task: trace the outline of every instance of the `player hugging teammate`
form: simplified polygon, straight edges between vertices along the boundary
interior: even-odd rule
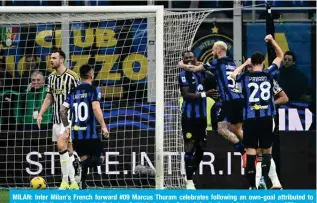
[[[186,64],[184,60],[180,61],[179,67],[184,69],[188,72],[195,74],[200,72],[204,72],[208,73],[216,78],[218,85],[220,96],[221,101],[222,99],[222,105],[221,114],[218,118],[218,130],[219,134],[223,136],[232,143],[236,151],[238,151],[242,154],[244,158],[245,151],[241,141],[243,137],[242,124],[243,97],[239,90],[236,88],[236,84],[234,80],[229,76],[234,70],[236,66],[232,58],[231,58],[226,55],[227,50],[227,46],[223,41],[218,41],[214,43],[212,49],[212,53],[215,59],[205,65],[201,64]],[[188,167],[186,163],[186,151],[185,153],[185,163],[186,167]],[[182,126],[186,125],[182,119]],[[183,115],[185,110],[183,107],[182,109]],[[243,160],[243,165],[245,165],[245,158]],[[229,125],[231,130],[229,132]],[[202,96],[206,96],[203,93]],[[185,145],[185,151],[186,149],[186,143]]]
[[[276,109],[274,101],[274,94],[283,96],[276,103],[281,104],[287,102],[287,96],[279,90],[278,85],[273,79],[275,76],[283,58],[283,53],[271,35],[267,35],[264,40],[274,45],[277,56],[272,65],[264,71],[263,68],[265,58],[262,54],[256,53],[241,66],[237,69],[233,60],[226,56],[227,46],[224,42],[220,41],[214,43],[212,50],[214,60],[204,65],[196,64],[187,64],[183,61],[180,61],[179,66],[189,72],[209,71],[216,77],[222,102],[222,107],[218,121],[218,133],[234,144],[235,150],[240,152],[243,156],[243,167],[246,167],[246,175],[249,181],[250,187],[253,189],[257,188],[256,181],[256,149],[260,148],[260,154],[262,154],[261,171],[265,184],[268,186],[273,184],[273,188],[281,188],[279,181],[271,175],[272,183],[269,177],[271,162],[272,144],[274,139],[273,128],[273,118],[276,114]],[[241,73],[244,68],[249,65],[251,71],[245,73]],[[241,85],[242,89],[238,89],[237,83]],[[188,166],[185,154],[185,165]],[[184,120],[182,120],[182,126],[184,126]],[[230,125],[231,131],[227,130]],[[182,112],[185,113],[183,107]],[[185,143],[185,151],[186,149],[186,141]],[[243,132],[242,129],[242,122],[243,124]]]
[[[208,77],[209,77],[206,73],[201,71],[195,73],[191,71],[181,71],[179,77],[179,82],[181,93],[183,97],[184,102],[182,104],[182,122],[181,120],[184,141],[185,149],[185,163],[186,175],[187,179],[186,186],[187,189],[196,189],[192,179],[193,174],[197,169],[201,161],[203,156],[206,136],[207,118],[207,114],[206,109],[207,104],[206,97],[217,98],[218,94],[217,90],[213,89],[207,89],[208,85],[207,86]],[[184,51],[182,62],[186,65],[195,65],[198,63],[195,58],[193,52],[189,51]]]

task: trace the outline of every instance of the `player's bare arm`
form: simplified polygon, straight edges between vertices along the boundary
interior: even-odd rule
[[[100,124],[103,132],[103,134],[107,139],[109,136],[109,132],[104,121],[103,115],[102,111],[100,107],[100,103],[98,101],[94,101],[93,103],[92,101],[92,106],[94,113],[96,117],[96,118]]]
[[[273,62],[275,64],[276,64],[278,68],[279,68],[283,60],[283,56],[284,54],[282,50],[278,44],[277,43],[272,36],[273,35],[268,35],[265,37],[265,41],[268,42],[270,42],[273,46],[274,50],[275,48],[276,57]]]
[[[275,105],[282,105],[288,103],[289,99],[285,92],[283,91],[279,92],[275,97]]]
[[[198,72],[204,70],[203,64],[196,65],[188,64],[184,64],[182,59],[178,64],[178,67],[183,69],[187,71],[196,72]]]
[[[247,66],[251,64],[251,58],[248,58],[243,64],[238,67],[232,72],[230,76],[235,80],[236,80],[237,75],[242,72],[243,69]]]
[[[50,105],[52,105],[53,101],[53,98],[51,94],[49,93],[47,93],[43,103],[40,111],[37,118],[37,123],[39,130],[40,128],[40,126],[42,121],[42,117],[45,112],[46,112]]]

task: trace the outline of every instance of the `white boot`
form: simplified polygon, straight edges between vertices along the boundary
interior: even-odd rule
[[[194,180],[187,180],[186,185],[186,189],[189,190],[195,190],[196,189],[194,184],[193,181]]]

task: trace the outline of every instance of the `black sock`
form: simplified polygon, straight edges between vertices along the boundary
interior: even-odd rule
[[[272,155],[270,154],[263,154],[262,157],[263,157],[262,160],[262,175],[264,178],[264,180],[267,186],[272,184],[271,183],[269,176],[268,176],[270,168]]]
[[[194,171],[194,163],[195,165],[193,153],[189,152],[186,152],[185,155],[185,165],[187,180],[192,180],[192,178]]]
[[[240,142],[233,144],[233,146],[235,150],[236,151],[241,153],[242,156],[245,152],[244,146],[243,145],[241,141]]]
[[[93,156],[89,158],[89,163],[90,161],[89,166],[90,167],[100,166],[102,162],[102,159],[99,157]]]
[[[256,187],[256,179],[255,181],[256,175],[256,169],[255,165],[256,155],[247,155],[247,159],[246,172],[246,176],[249,182],[251,188],[252,186],[252,188]]]
[[[87,188],[86,181],[88,173],[89,164],[89,160],[87,159],[83,161],[82,162],[82,170],[81,175],[82,189],[86,189]]]
[[[202,161],[204,152],[204,149],[199,146],[196,146],[195,151],[194,157],[195,163],[194,167],[193,172],[196,172],[197,168],[199,168],[200,162]]]

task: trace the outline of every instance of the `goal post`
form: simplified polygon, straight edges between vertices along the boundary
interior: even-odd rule
[[[158,189],[184,187],[184,165],[182,160],[183,144],[180,126],[179,93],[178,82],[176,78],[179,72],[177,65],[183,51],[190,48],[197,30],[203,19],[211,12],[207,11],[187,12],[165,12],[163,6],[74,6],[52,7],[25,7],[0,7],[0,27],[13,26],[23,27],[41,26],[45,28],[52,37],[51,45],[60,43],[61,47],[69,56],[67,66],[73,70],[78,71],[79,66],[93,59],[93,65],[101,66],[96,79],[100,80],[104,87],[113,87],[113,93],[107,88],[106,94],[110,97],[105,100],[105,118],[113,137],[105,141],[106,159],[113,166],[105,166],[106,171],[113,167],[117,172],[105,174],[98,169],[97,175],[92,175],[91,179],[95,181],[102,180],[97,184],[92,183],[93,187],[113,187],[114,182],[121,187],[132,187],[137,185],[133,177],[136,167],[136,162],[142,163],[154,160],[155,176],[153,177],[147,173],[144,177],[149,179],[154,178],[155,183],[141,183],[141,187],[154,187]],[[29,184],[27,180],[33,175],[41,175],[48,179],[49,186],[56,187],[60,178],[53,169],[44,169],[49,166],[59,168],[59,162],[53,163],[53,152],[48,151],[55,148],[54,144],[40,136],[37,136],[38,130],[32,128],[30,134],[23,128],[15,128],[15,131],[8,131],[5,139],[0,137],[0,141],[4,141],[6,145],[0,149],[10,151],[13,139],[15,144],[22,142],[21,146],[17,146],[12,154],[1,155],[0,163],[5,163],[6,167],[0,171],[0,179],[5,179],[6,187],[24,187]],[[12,59],[12,52],[7,51],[5,55],[11,58],[10,65],[12,72],[19,77],[24,69],[20,70],[19,61]],[[144,25],[147,29],[142,30],[137,37],[130,39],[136,31],[128,24],[140,19],[146,21],[138,24],[137,31]],[[102,31],[104,21],[107,26],[109,21],[114,22],[114,27],[120,27],[119,33]],[[40,58],[48,63],[49,46],[38,47]],[[97,35],[97,32],[101,32],[102,42],[98,39],[93,37],[91,41],[83,39],[82,32],[88,39],[90,33]],[[128,43],[124,42],[112,45],[112,37],[122,35],[120,40],[133,41]],[[26,145],[23,139],[37,139],[37,143],[46,143],[37,147],[32,141]],[[137,111],[140,118],[137,122],[130,117],[141,105],[142,109]],[[7,174],[13,174],[13,178],[21,178],[21,182],[11,183],[12,179],[7,179]],[[141,98],[137,96],[140,82],[145,83]],[[140,56],[139,52],[150,55],[156,58],[148,58]],[[17,51],[16,57],[22,60],[24,53]],[[39,155],[37,160],[30,161],[31,155]],[[116,92],[120,86],[128,86],[127,90],[121,88],[122,92]],[[74,45],[80,43],[85,48],[77,49]],[[40,160],[45,155],[51,155],[51,159]],[[107,146],[117,151],[107,153]],[[24,125],[25,114],[20,124],[16,120],[17,125]],[[125,168],[127,165],[133,172],[132,176]],[[102,51],[97,42],[106,46]],[[49,128],[45,134],[49,137],[51,133]],[[36,28],[35,35],[43,31]],[[109,157],[120,154],[120,158],[113,158]],[[129,86],[138,86],[132,91]],[[24,106],[19,106],[24,111],[28,109]],[[82,24],[87,24],[88,29],[83,28]],[[34,37],[34,44],[40,42]],[[26,47],[25,49],[37,49],[34,47]],[[140,157],[141,161],[135,161],[136,157]],[[26,168],[33,173],[25,173]],[[13,158],[6,161],[5,156]],[[156,39],[153,43],[148,39]],[[152,67],[144,69],[144,65]],[[133,101],[133,97],[141,102]],[[153,122],[154,130],[150,129]],[[73,51],[78,56],[72,56]],[[79,37],[73,32],[80,33]],[[129,82],[124,84],[127,77]],[[150,131],[155,132],[153,137]],[[61,32],[56,28],[60,26]],[[155,111],[151,110],[154,105]],[[22,162],[17,165],[16,161]],[[156,37],[151,36],[152,32]],[[5,50],[14,49],[11,47]],[[17,44],[17,49],[21,46]],[[121,95],[131,95],[126,97]],[[148,163],[149,168],[152,163]],[[154,25],[150,25],[152,21]]]

